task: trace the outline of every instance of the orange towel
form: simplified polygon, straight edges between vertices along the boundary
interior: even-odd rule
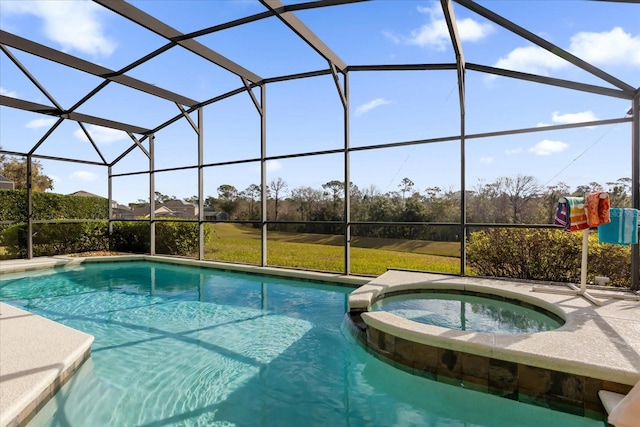
[[[608,193],[604,192],[594,192],[587,195],[586,200],[586,205],[587,219],[589,227],[596,227],[602,224],[606,224],[611,222],[609,208],[610,210],[610,199]]]

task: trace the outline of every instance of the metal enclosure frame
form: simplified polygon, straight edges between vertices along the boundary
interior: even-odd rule
[[[199,206],[199,258],[204,259],[203,229],[204,223],[204,197],[203,172],[205,167],[260,162],[261,190],[261,266],[267,266],[267,226],[274,221],[267,221],[267,161],[323,154],[341,154],[344,158],[344,219],[341,223],[344,235],[344,274],[350,274],[351,229],[353,225],[365,225],[373,223],[351,221],[350,180],[350,154],[359,151],[454,141],[460,143],[460,188],[462,196],[459,223],[410,223],[419,225],[460,226],[460,274],[465,275],[466,237],[471,227],[521,227],[516,224],[480,224],[466,223],[466,183],[465,142],[470,139],[620,123],[631,123],[632,206],[640,210],[640,88],[635,88],[552,43],[471,0],[440,0],[455,55],[455,63],[384,65],[349,65],[337,55],[298,18],[294,12],[314,8],[329,8],[368,0],[321,0],[284,6],[279,0],[259,0],[265,8],[264,12],[190,33],[184,34],[123,0],[92,0],[105,8],[165,39],[166,45],[118,70],[111,70],[0,29],[0,51],[11,60],[52,104],[46,105],[0,95],[0,106],[56,117],[56,121],[39,141],[21,151],[0,150],[0,154],[27,157],[28,257],[33,257],[33,223],[54,221],[34,221],[32,209],[31,159],[40,159],[75,162],[106,167],[108,176],[109,232],[112,232],[112,178],[120,176],[149,174],[151,254],[155,254],[155,221],[154,212],[155,172],[197,169]],[[455,70],[457,74],[460,127],[459,134],[446,137],[355,147],[350,147],[349,96],[349,75],[356,72],[415,71]],[[507,130],[477,134],[467,134],[465,116],[466,70],[501,76],[605,96],[629,100],[632,107],[627,117],[574,124]],[[344,148],[338,149],[267,157],[267,85],[274,83],[331,74],[335,82],[337,94],[343,107]],[[524,73],[466,62],[453,9],[453,1],[505,29],[558,56],[613,86],[606,87]],[[268,18],[276,18],[327,62],[327,68],[303,73],[264,78],[196,41],[197,37]],[[177,46],[181,47],[239,77],[240,83],[238,88],[210,99],[196,100],[128,76],[127,72]],[[203,155],[204,135],[204,107],[244,92],[252,99],[260,120],[260,157],[238,161],[205,164]],[[108,85],[113,82],[175,104],[179,111],[175,117],[150,129],[131,124],[118,122],[77,112],[80,107]],[[63,108],[13,54],[13,48],[103,79],[101,83],[68,109]],[[182,119],[187,120],[197,135],[198,156],[197,165],[177,168],[156,169],[154,143],[155,133]],[[38,148],[65,119],[77,122],[102,161],[98,162],[38,154]],[[132,145],[111,162],[107,162],[86,128],[86,123],[124,131],[132,138]],[[149,160],[149,168],[138,172],[114,174],[111,168],[136,148],[141,150]],[[640,289],[640,252],[637,244],[632,246],[632,289]],[[529,229],[546,225],[521,225]],[[260,90],[259,100],[254,94],[254,90]],[[404,223],[384,223],[388,225],[400,225]],[[148,141],[148,149],[142,144]]]

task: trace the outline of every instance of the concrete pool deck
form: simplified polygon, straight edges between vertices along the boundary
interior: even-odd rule
[[[86,258],[61,256],[0,262],[0,275],[97,262],[120,261],[155,261],[309,280],[360,287],[349,296],[349,309],[360,311],[363,320],[373,328],[411,340],[454,350],[494,357],[602,380],[600,384],[615,383],[632,386],[640,380],[640,302],[608,298],[598,307],[579,296],[532,292],[533,283],[527,283],[392,270],[376,278],[240,265],[159,256],[127,255]],[[5,304],[0,304],[0,427],[21,425],[51,398],[63,380],[69,377],[90,354],[91,336]],[[458,331],[417,323],[383,312],[367,312],[372,301],[383,293],[421,289],[426,284],[431,287],[438,286],[488,290],[499,295],[519,294],[522,299],[563,314],[567,324],[557,330],[532,334],[499,335]],[[619,296],[619,292],[594,292],[595,295]]]
[[[4,303],[0,304],[0,427],[24,425],[60,388],[75,372],[90,355],[90,349],[94,336],[76,330]]]

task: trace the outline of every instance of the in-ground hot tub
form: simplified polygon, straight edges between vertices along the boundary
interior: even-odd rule
[[[564,320],[557,315],[539,306],[528,303],[518,299],[467,290],[463,291],[452,289],[425,289],[418,292],[413,291],[392,293],[388,293],[372,305],[370,311],[384,311],[412,321],[456,330],[489,333],[531,333],[547,331],[556,329],[564,324]]]
[[[554,409],[601,419],[604,410],[598,397],[598,391],[604,389],[626,394],[635,382],[618,367],[611,367],[597,355],[605,351],[593,346],[595,335],[589,322],[597,321],[599,314],[591,312],[590,303],[579,298],[532,292],[532,284],[394,270],[389,271],[352,292],[349,297],[349,318],[357,327],[359,341],[371,353],[383,361],[407,372],[442,382]],[[437,292],[444,301],[444,313],[435,313],[425,296]],[[477,314],[485,316],[478,327],[469,327],[471,318]],[[516,314],[522,308],[529,310],[527,315]],[[510,323],[506,332],[499,323]],[[480,305],[487,297],[490,304]]]

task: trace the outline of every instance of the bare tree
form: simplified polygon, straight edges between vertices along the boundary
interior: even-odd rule
[[[539,195],[541,191],[541,187],[538,183],[535,177],[531,176],[517,174],[515,177],[502,177],[497,179],[500,184],[500,187],[508,199],[510,205],[513,223],[517,223],[521,221],[521,219],[525,205],[531,200]]]
[[[269,184],[269,191],[273,194],[275,203],[274,207],[275,211],[274,220],[277,221],[278,213],[278,207],[281,193],[287,188],[287,183],[280,177],[276,178],[278,179],[272,180]]]
[[[323,191],[307,186],[302,186],[291,191],[291,198],[296,205],[297,203],[297,210],[300,214],[303,221],[308,220],[311,212],[316,209],[322,199]]]
[[[254,220],[254,212],[256,201],[260,199],[261,191],[261,187],[256,184],[251,184],[242,192],[242,196],[243,196],[248,200],[249,204],[249,217]]]

